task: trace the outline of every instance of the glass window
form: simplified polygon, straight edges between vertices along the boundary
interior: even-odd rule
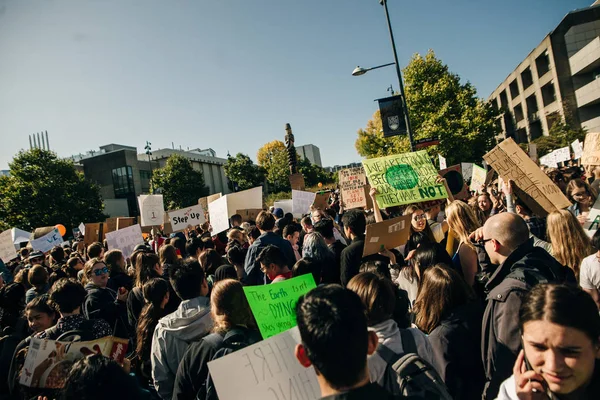
[[[116,198],[121,198],[129,194],[134,194],[133,175],[131,166],[126,166],[118,168],[112,170],[114,190]]]

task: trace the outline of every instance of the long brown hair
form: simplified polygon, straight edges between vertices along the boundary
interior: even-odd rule
[[[224,333],[236,326],[242,325],[251,328],[255,328],[256,324],[243,290],[243,286],[239,281],[232,279],[225,279],[215,283],[211,295],[211,315],[214,325],[213,332],[218,333]]]
[[[426,269],[421,278],[421,283],[417,297],[415,302],[414,311],[416,315],[415,324],[424,332],[430,334],[452,310],[470,301],[473,296],[470,288],[464,279],[454,270],[443,264],[436,264],[436,265]]]
[[[420,232],[415,232],[411,222],[410,229],[411,236],[416,233],[417,234],[425,234],[432,243],[437,243],[428,222],[426,221],[424,230]],[[423,209],[414,204],[412,204],[405,208],[403,215],[405,216],[409,215],[412,216],[416,212]]]
[[[159,263],[159,259],[157,255],[153,253],[148,253],[144,252],[139,254],[136,259],[135,272],[135,286],[141,288],[144,284],[144,283],[153,278],[160,278],[158,272],[156,272],[155,267]]]
[[[573,270],[577,278],[579,278],[580,265],[583,259],[594,252],[589,239],[576,217],[569,210],[556,210],[549,214],[547,218],[547,236],[552,245],[552,255],[563,265],[567,266]]]
[[[136,343],[136,350],[138,357],[142,360],[148,360],[150,357],[153,334],[159,319],[165,316],[165,310],[161,308],[162,303],[169,291],[169,285],[163,278],[153,278],[146,282],[142,288],[145,304],[140,314],[136,331],[137,338]]]
[[[392,282],[371,272],[364,272],[358,274],[349,281],[347,288],[356,293],[360,298],[365,307],[368,326],[373,326],[392,318],[396,302],[395,290]]]
[[[176,264],[178,261],[177,250],[172,244],[168,244],[160,247],[159,252],[160,265],[169,264]]]
[[[567,198],[573,203],[577,203],[571,194],[575,189],[579,189],[584,188],[591,198],[591,203],[589,204],[590,208],[594,205],[598,195],[596,191],[586,182],[582,180],[578,179],[573,179],[569,181],[569,182],[565,190]]]

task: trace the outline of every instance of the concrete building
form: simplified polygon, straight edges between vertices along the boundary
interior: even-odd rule
[[[358,162],[354,162],[356,163],[352,163],[345,165],[341,166],[339,165],[335,165],[331,167],[325,167],[324,170],[331,173],[350,168],[354,168],[362,166],[362,163]]]
[[[308,159],[311,163],[316,165],[322,168],[322,164],[319,147],[311,144],[307,144],[309,145],[297,146],[296,149],[297,153],[304,159]]]
[[[214,157],[214,151],[207,153],[198,149],[190,151],[164,149],[154,150],[149,163],[147,154],[138,154],[136,147],[113,144],[102,146],[98,150],[71,157],[77,163],[82,165],[84,174],[89,179],[100,186],[100,193],[105,203],[105,213],[111,216],[135,216],[139,215],[137,196],[141,194],[149,194],[151,170],[165,165],[168,157],[174,153],[182,155],[190,160],[194,169],[202,171],[210,194],[221,192],[229,193],[228,185],[223,166],[227,160]]]
[[[502,112],[499,122],[502,128],[502,135],[499,139],[511,137],[518,143],[524,143],[548,134],[554,123],[563,120],[568,112],[576,127],[582,127],[592,131],[600,130],[600,80],[596,80],[600,75],[600,0],[589,7],[569,12],[555,29],[545,37],[542,41],[487,99]]]

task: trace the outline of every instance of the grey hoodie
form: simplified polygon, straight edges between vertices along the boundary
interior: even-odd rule
[[[171,399],[177,370],[180,362],[191,343],[199,340],[210,332],[213,324],[210,313],[209,298],[201,296],[193,299],[182,301],[177,310],[159,320],[153,335],[151,351],[152,376],[156,390],[163,399]]]

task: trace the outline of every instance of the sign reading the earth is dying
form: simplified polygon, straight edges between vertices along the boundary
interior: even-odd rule
[[[426,151],[409,153],[364,160],[362,162],[369,181],[370,185],[376,187],[378,192],[376,199],[379,206],[381,208],[447,198],[448,195],[443,184],[437,183],[438,171],[433,165]]]

